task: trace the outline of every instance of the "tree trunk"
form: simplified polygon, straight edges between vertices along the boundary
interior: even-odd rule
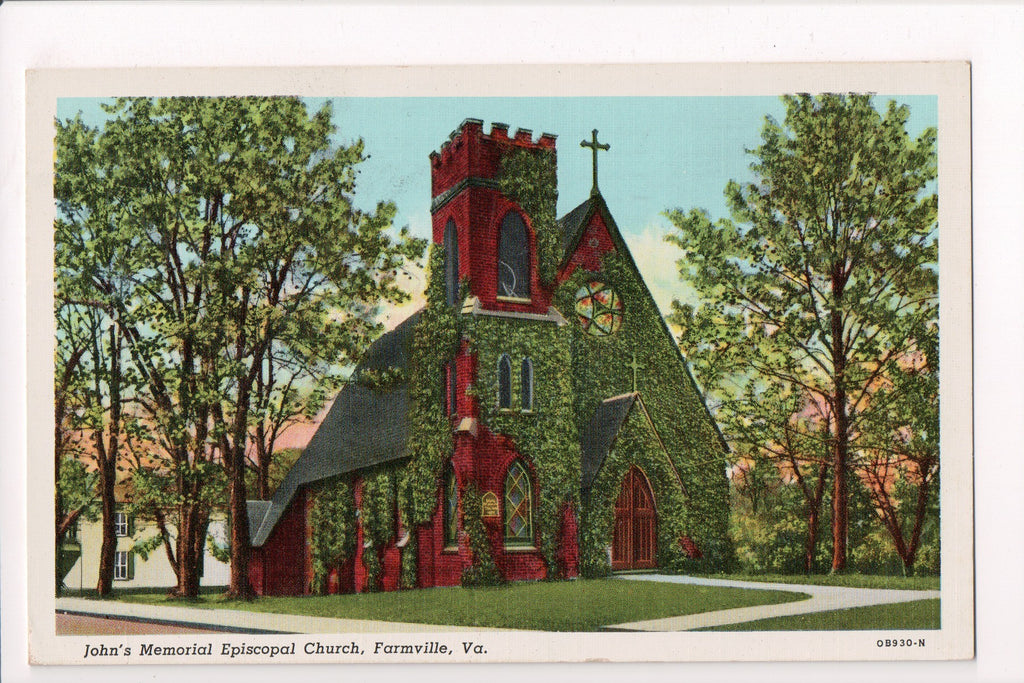
[[[269,481],[270,454],[266,446],[266,437],[263,425],[258,425],[255,445],[257,453],[257,497],[262,500],[270,500]]]
[[[256,597],[248,578],[248,569],[251,540],[249,534],[247,508],[244,477],[245,472],[244,449],[241,445],[236,444],[232,451],[232,459],[229,508],[231,535],[230,587],[228,593],[230,597],[249,600]]]
[[[121,338],[116,319],[111,324],[109,333],[110,341],[110,373],[108,378],[109,402],[108,440],[105,445],[102,428],[94,431],[101,484],[102,524],[102,536],[97,594],[102,597],[108,596],[112,591],[117,540],[115,526],[116,503],[115,490],[119,452],[119,433],[121,418],[120,367]],[[99,389],[96,401],[101,401]]]
[[[179,528],[176,546],[177,574],[177,583],[171,594],[176,597],[187,598],[195,598],[199,596],[200,590],[199,564],[201,559],[207,524],[206,514],[201,504],[195,503],[185,503],[179,506]]]
[[[823,463],[819,468],[818,477],[813,498],[808,501],[808,533],[807,550],[805,560],[805,571],[809,574],[813,572],[820,521],[820,512],[826,486],[826,481],[829,465]]]
[[[844,330],[842,300],[844,281],[840,266],[833,267],[832,282],[832,291],[835,303],[830,314],[830,325],[833,368],[834,393],[831,406],[835,421],[835,429],[833,437],[833,488],[832,511],[833,556],[831,569],[833,573],[845,571],[847,567],[848,501],[848,473],[849,425],[845,372],[847,361],[843,334]]]
[[[833,517],[832,531],[833,541],[833,549],[832,572],[844,572],[847,567],[848,499],[848,440],[847,436],[848,422],[845,403],[846,399],[845,391],[838,391],[836,398],[837,402],[841,401],[842,405],[837,405],[833,468],[834,468],[832,509]]]
[[[245,479],[246,464],[245,455],[248,432],[248,421],[252,387],[260,368],[255,364],[246,375],[239,377],[236,406],[233,421],[233,437],[231,447],[226,454],[228,459],[230,480],[229,493],[229,519],[231,532],[230,555],[230,585],[228,593],[230,597],[246,600],[256,598],[248,578],[248,569],[251,539],[249,535]],[[244,286],[239,298],[238,321],[239,332],[236,347],[237,358],[243,358],[244,332],[246,325],[250,290]],[[256,354],[257,359],[263,357],[261,352]]]
[[[913,576],[917,552],[919,547],[922,528],[927,509],[927,501],[931,485],[930,474],[922,467],[922,480],[919,486],[917,499],[915,507],[915,517],[909,545],[906,556],[902,558],[904,566],[904,573],[908,576]]]
[[[102,538],[100,552],[99,573],[96,591],[100,597],[109,596],[112,591],[112,586],[114,571],[114,562],[117,542],[115,524],[116,504],[114,486],[116,468],[108,466],[103,457],[100,462],[100,481],[102,514],[101,519]]]

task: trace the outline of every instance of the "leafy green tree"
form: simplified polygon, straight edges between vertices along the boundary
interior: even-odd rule
[[[109,118],[99,131],[77,120],[57,123],[58,230],[77,236],[97,235],[115,245],[117,256],[109,267],[95,272],[90,285],[107,298],[134,368],[145,382],[138,401],[149,436],[156,445],[145,468],[133,477],[141,500],[149,499],[157,510],[174,509],[177,534],[172,560],[179,576],[175,594],[192,597],[198,593],[198,572],[212,506],[225,499],[231,524],[231,595],[251,597],[247,576],[250,545],[246,513],[245,461],[257,426],[321,406],[324,392],[316,383],[352,360],[379,330],[375,314],[379,304],[405,300],[396,278],[407,260],[421,256],[424,243],[392,228],[395,205],[381,202],[370,212],[353,206],[357,166],[364,158],[362,140],[347,146],[336,144],[329,105],[311,114],[297,98],[123,98],[106,108]],[[94,257],[94,242],[81,237],[79,260],[88,265]],[[223,470],[227,491],[218,483],[216,469]],[[284,358],[295,365],[281,372]]]
[[[111,303],[112,287],[101,290],[92,286],[98,274],[109,271],[119,249],[111,239],[92,231],[92,225],[83,225],[79,232],[68,232],[66,223],[58,222],[55,234],[55,316],[57,340],[55,358],[55,477],[56,542],[58,546],[88,499],[88,492],[73,492],[72,483],[87,485],[77,464],[89,460],[95,467],[101,513],[101,539],[97,591],[103,597],[112,591],[116,545],[115,520],[116,507],[115,490],[119,469],[123,467],[127,432],[135,420],[125,409],[138,383],[138,377],[126,363],[123,332]],[[80,257],[87,244],[94,256],[86,263]],[[84,155],[69,163],[81,166],[89,158]],[[67,187],[59,180],[54,187],[59,191]]]
[[[909,110],[891,101],[881,113],[868,95],[784,96],[785,122],[766,119],[760,146],[752,150],[754,181],[743,185],[731,180],[725,191],[732,217],[713,222],[704,210],[673,210],[667,214],[677,230],[666,238],[684,249],[679,271],[702,295],[703,303],[695,307],[676,304],[671,321],[682,329],[681,340],[707,389],[720,401],[720,417],[734,439],[742,440],[751,433],[746,424],[779,425],[778,415],[796,395],[804,404],[827,406],[828,419],[815,425],[827,428],[832,484],[832,571],[846,569],[849,484],[861,422],[871,410],[870,396],[894,361],[912,351],[914,330],[937,319],[937,195],[931,191],[936,174],[936,131],[930,127],[915,141],[905,131]]]
[[[912,575],[928,520],[938,518],[937,499],[939,468],[939,393],[937,328],[930,326],[917,332],[915,352],[889,362],[885,382],[871,397],[872,407],[858,440],[862,454],[859,472],[876,511],[891,539],[906,575]]]

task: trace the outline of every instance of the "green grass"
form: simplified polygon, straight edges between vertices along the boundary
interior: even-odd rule
[[[940,576],[922,576],[912,577],[858,574],[782,575],[734,574],[706,574],[704,575],[693,575],[709,578],[771,583],[788,583],[792,584],[838,586],[862,588],[912,590],[938,590],[940,586]]]
[[[327,596],[264,597],[252,602],[225,600],[207,595],[187,604],[194,607],[248,610],[258,612],[451,625],[553,631],[592,631],[601,626],[633,621],[694,614],[738,607],[784,603],[808,598],[805,593],[708,587],[652,582],[602,579],[549,582],[521,583],[492,588],[440,588],[382,593]],[[183,605],[182,601],[169,599],[162,593],[124,593],[118,597],[126,601],[155,605]]]
[[[940,599],[927,599],[918,601],[853,608],[841,610],[772,618],[702,629],[706,631],[797,631],[836,630],[873,630],[940,629]]]

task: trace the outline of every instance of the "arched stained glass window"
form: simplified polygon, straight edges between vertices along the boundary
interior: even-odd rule
[[[521,365],[520,392],[521,390],[521,409],[524,411],[529,411],[533,409],[533,366],[531,358],[524,358]]]
[[[458,487],[453,466],[449,465],[446,476],[444,494],[444,544],[446,548],[458,547]]]
[[[459,259],[457,229],[453,220],[449,219],[446,225],[444,235],[445,263],[445,280],[446,302],[450,305],[456,305],[459,292]]]
[[[503,219],[500,229],[498,260],[498,286],[497,293],[499,297],[530,298],[530,261],[528,231],[522,217],[516,212],[510,211]]]
[[[510,465],[505,479],[504,492],[504,536],[506,545],[533,546],[534,538],[532,520],[532,483],[527,469],[520,460],[516,460]]]
[[[497,368],[498,374],[498,408],[511,409],[512,396],[511,383],[511,362],[508,354],[502,354],[499,359]]]

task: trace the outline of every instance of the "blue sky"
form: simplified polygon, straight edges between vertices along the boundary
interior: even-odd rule
[[[757,146],[765,116],[783,119],[783,104],[775,97],[605,97],[591,98],[306,98],[315,109],[330,100],[340,143],[362,138],[370,158],[361,165],[355,204],[370,209],[381,199],[394,201],[398,208],[397,225],[408,225],[416,236],[430,236],[430,185],[429,156],[465,118],[483,119],[486,131],[494,121],[532,130],[535,138],[543,132],[557,135],[560,216],[588,197],[591,184],[591,151],[579,146],[596,127],[600,141],[611,145],[611,150],[599,154],[600,189],[660,306],[666,311],[671,298],[691,298],[678,278],[674,264],[680,252],[661,238],[672,228],[662,213],[671,208],[705,208],[716,218],[727,214],[722,192],[728,180],[750,180],[750,157],[744,151]],[[910,106],[909,132],[915,136],[924,128],[937,125],[937,98],[931,96],[895,97]],[[98,124],[105,118],[97,99],[63,98],[58,101],[57,116],[63,119],[81,111],[87,123]],[[891,97],[879,95],[875,104],[881,109]]]

